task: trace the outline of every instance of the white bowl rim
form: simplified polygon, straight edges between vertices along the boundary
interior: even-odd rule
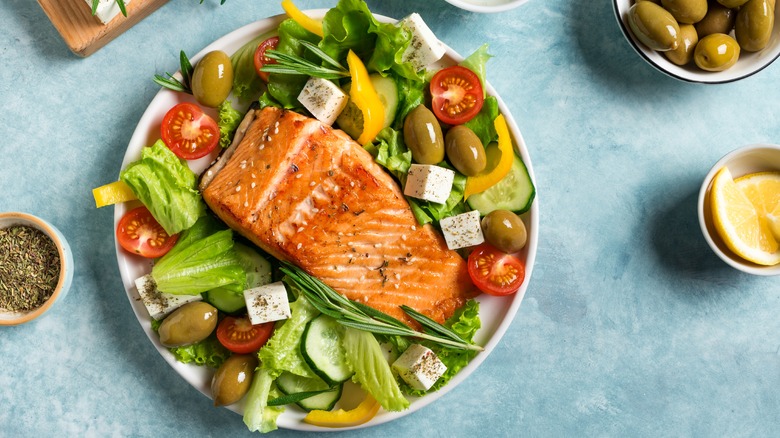
[[[713,80],[695,79],[676,74],[666,69],[648,56],[647,52],[632,38],[632,33],[622,19],[619,3],[620,0],[612,0],[614,14],[624,36],[636,53],[640,55],[646,62],[654,68],[670,77],[689,83],[712,84],[724,84],[734,82],[755,75],[769,66],[780,57],[780,48],[776,49],[777,53],[763,61],[763,65],[742,75],[728,78],[729,79],[720,79],[714,78]],[[717,76],[717,72],[712,72],[712,77]],[[780,15],[780,10],[775,13]],[[702,77],[708,77],[703,75]]]
[[[700,228],[705,239],[713,252],[722,260],[729,265],[736,269],[749,274],[763,276],[769,276],[780,275],[780,265],[770,266],[761,266],[739,258],[735,255],[731,256],[723,251],[716,243],[711,234],[711,232],[707,226],[704,208],[706,198],[709,194],[711,182],[716,173],[723,167],[737,158],[756,151],[764,150],[777,153],[780,157],[780,145],[767,143],[756,143],[742,146],[729,152],[717,161],[712,167],[704,179],[700,188],[697,205],[697,210]]]
[[[509,0],[504,3],[494,5],[474,3],[468,0],[444,0],[448,3],[461,9],[479,13],[495,13],[510,10],[518,7],[523,4],[528,2],[528,0]]]

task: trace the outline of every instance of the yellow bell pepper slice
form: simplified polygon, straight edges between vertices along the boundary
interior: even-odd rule
[[[290,0],[282,0],[281,5],[288,16],[308,31],[321,37],[324,35],[322,21],[316,20],[306,15]]]
[[[494,121],[494,126],[498,135],[498,148],[501,154],[499,161],[493,168],[488,171],[467,179],[464,194],[464,199],[467,199],[470,195],[483,192],[497,183],[507,175],[511,169],[514,158],[514,152],[508,127],[505,119],[503,115],[499,115]]]
[[[314,410],[310,411],[304,418],[304,422],[321,427],[329,427],[334,428],[356,426],[364,423],[372,419],[378,412],[381,404],[368,394],[365,399],[356,407],[348,411],[340,409],[334,411]]]
[[[138,199],[129,186],[122,181],[117,181],[91,190],[93,194],[97,208],[122,202],[132,201]]]
[[[363,131],[357,140],[360,144],[364,145],[376,138],[377,134],[382,130],[385,116],[385,109],[371,81],[367,70],[365,66],[358,56],[351,49],[347,57],[347,61],[352,81],[350,89],[350,98],[361,111],[363,115]]]

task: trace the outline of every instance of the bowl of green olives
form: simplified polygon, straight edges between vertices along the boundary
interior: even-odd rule
[[[632,47],[645,61],[658,70],[672,77],[683,81],[699,83],[728,83],[750,76],[762,70],[780,56],[780,28],[774,24],[780,17],[780,11],[775,6],[776,0],[613,0],[615,15],[623,34]]]

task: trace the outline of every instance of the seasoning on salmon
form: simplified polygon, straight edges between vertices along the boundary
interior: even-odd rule
[[[431,225],[419,226],[396,181],[375,162],[370,154],[343,132],[296,113],[275,108],[266,108],[260,111],[227,161],[208,171],[210,180],[201,187],[203,197],[212,210],[232,228],[276,258],[294,263],[346,296],[410,323],[398,306],[405,304],[441,323],[478,292],[470,281],[465,261],[455,252],[448,249],[441,235]]]

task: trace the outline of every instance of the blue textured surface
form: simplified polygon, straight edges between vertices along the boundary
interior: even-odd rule
[[[497,16],[464,12],[442,1],[368,0],[372,11],[396,18],[418,10],[441,40],[465,55],[487,41],[496,57],[489,62],[488,78],[510,107],[528,145],[536,173],[541,210],[541,235],[536,267],[524,304],[500,345],[470,378],[433,404],[403,419],[344,436],[641,436],[779,436],[780,428],[780,295],[777,278],[755,278],[731,269],[709,251],[698,229],[695,206],[700,181],[718,157],[743,144],[780,142],[780,64],[732,85],[705,86],[677,82],[652,69],[634,53],[618,29],[609,1],[536,0]],[[215,407],[167,366],[144,335],[127,302],[114,257],[111,209],[95,210],[90,189],[115,179],[132,130],[158,88],[150,79],[153,74],[176,69],[179,49],[194,53],[239,26],[282,11],[277,1],[240,0],[172,1],[88,59],[73,56],[36,2],[30,0],[0,1],[0,108],[0,211],[24,211],[41,216],[59,228],[69,239],[77,266],[70,295],[41,320],[23,326],[0,329],[0,436],[249,436],[238,415]],[[301,8],[330,7],[335,1],[296,0]],[[295,432],[277,431],[274,436],[292,436]]]

